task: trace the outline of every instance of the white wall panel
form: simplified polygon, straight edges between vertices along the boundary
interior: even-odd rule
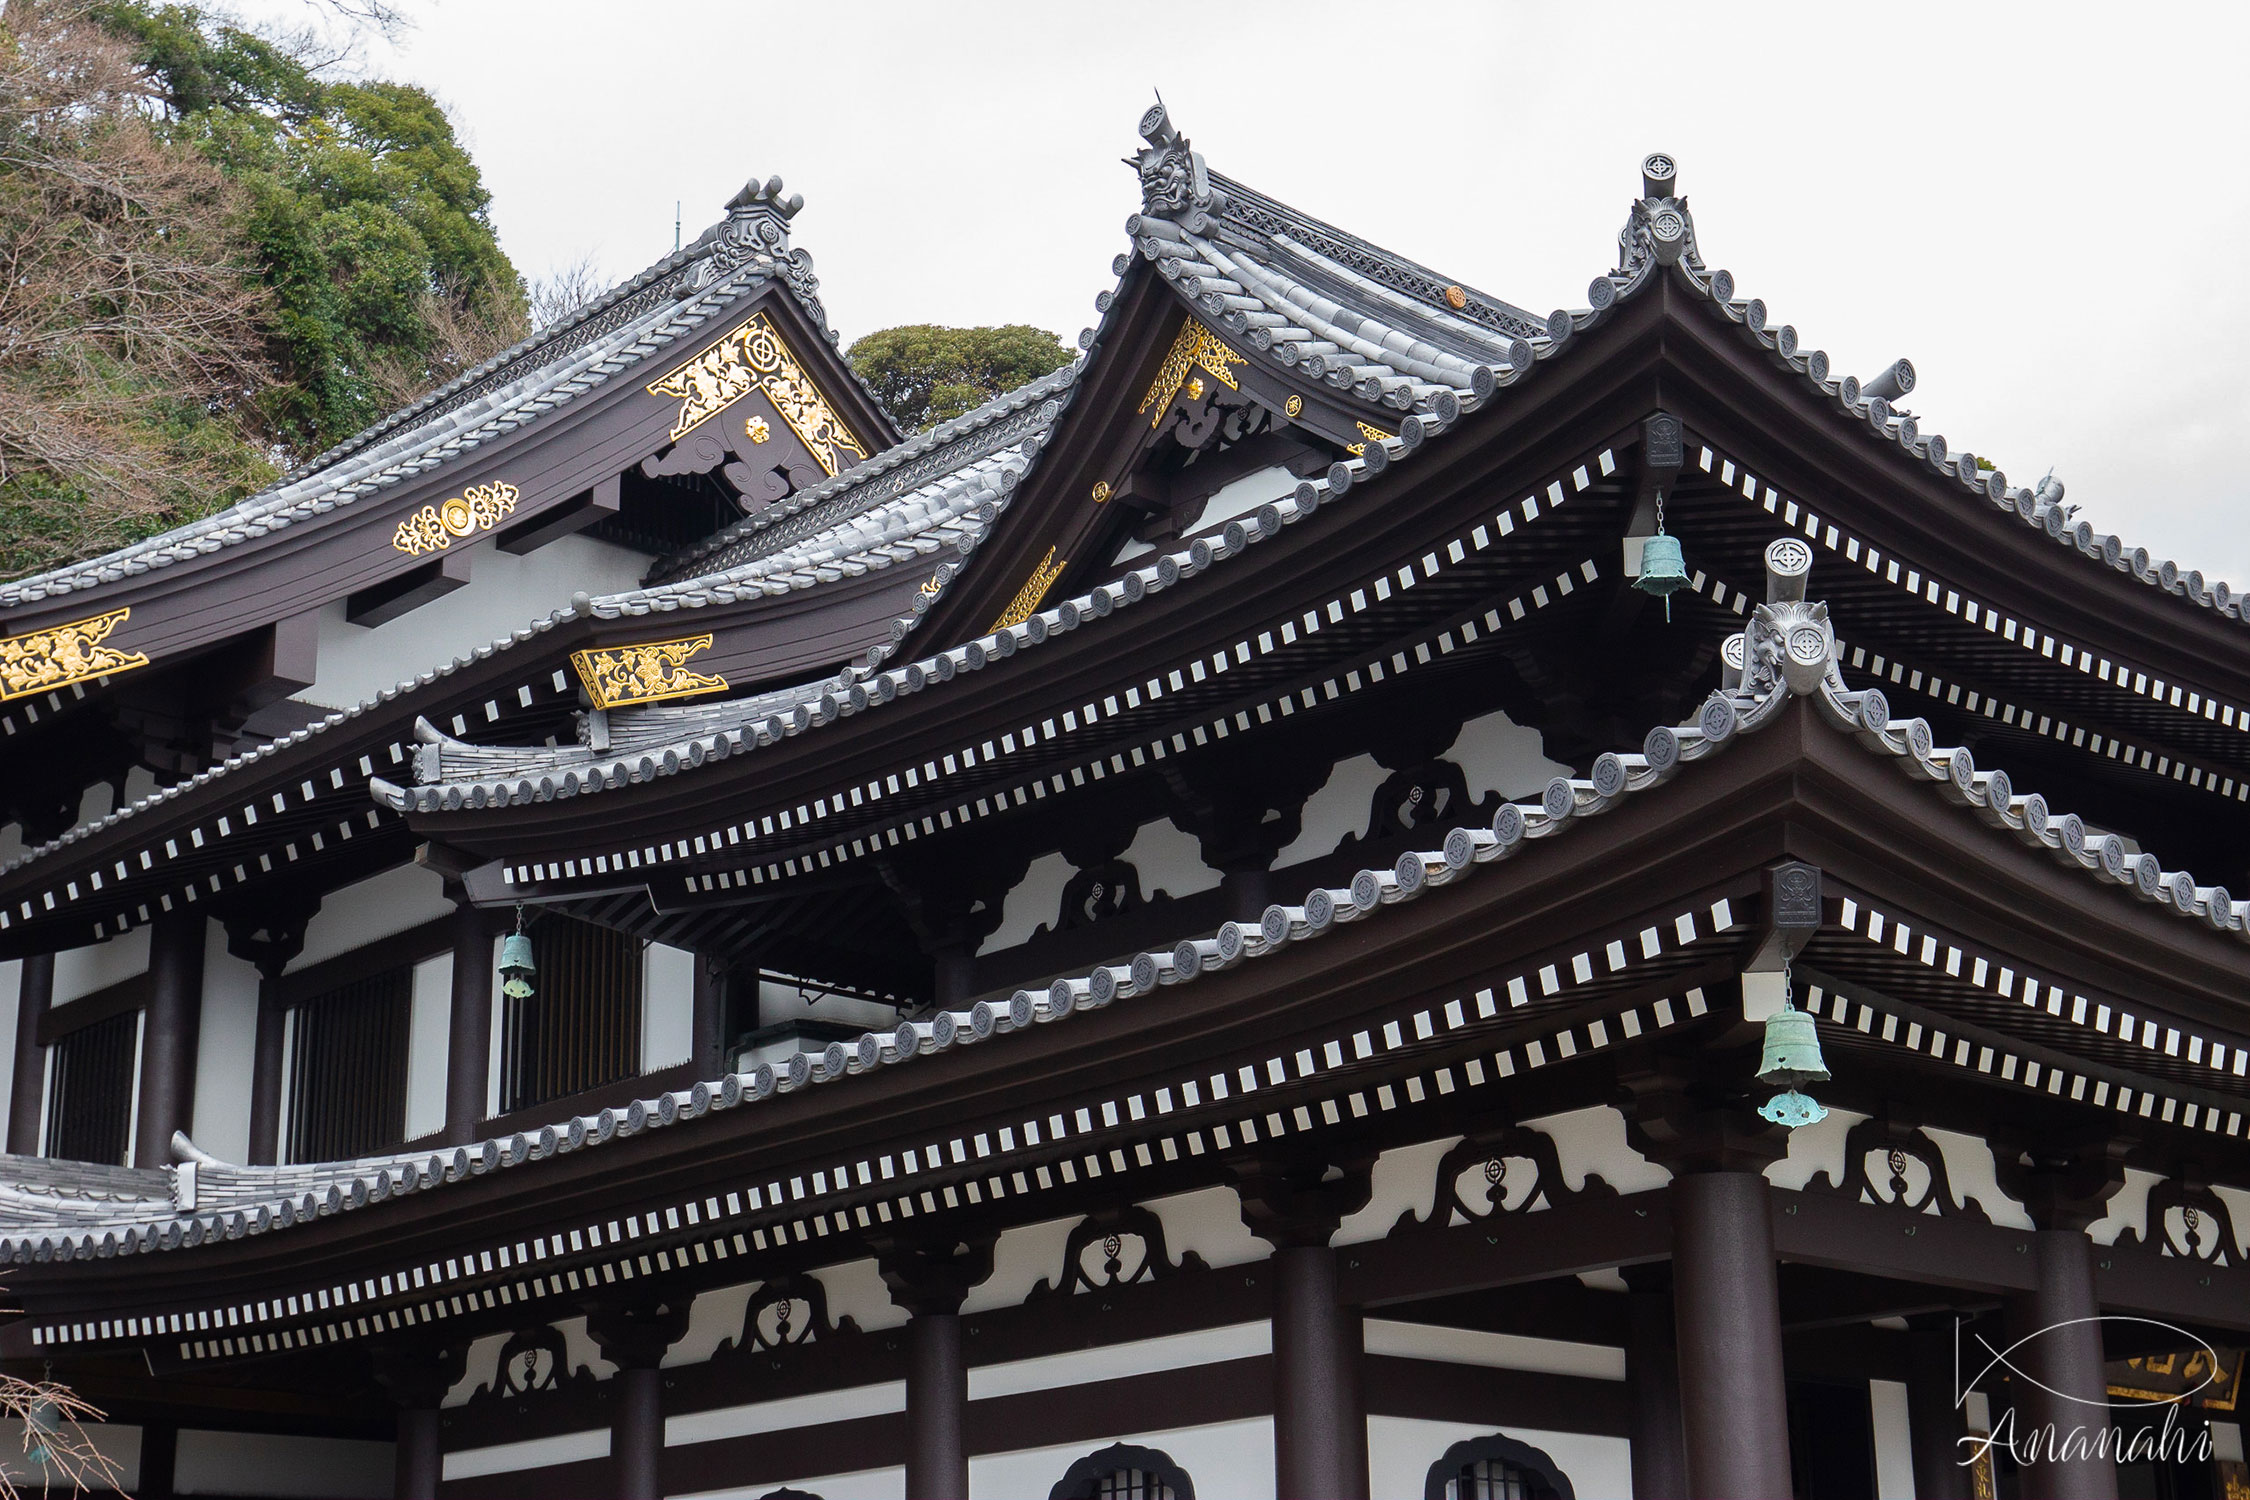
[[[1202,860],[1199,841],[1166,818],[1143,824],[1137,831],[1133,842],[1119,857],[1136,869],[1144,897],[1153,901],[1159,894],[1178,898],[1217,887],[1222,881],[1222,873],[1207,866]]]
[[[811,1273],[824,1285],[830,1320],[839,1321],[847,1315],[853,1317],[861,1329],[867,1331],[904,1325],[909,1315],[892,1300],[874,1259],[870,1257],[834,1266],[819,1268]]]
[[[689,1328],[664,1354],[661,1364],[666,1368],[703,1362],[711,1358],[721,1343],[739,1336],[749,1300],[761,1285],[757,1281],[698,1292],[691,1306]]]
[[[87,1485],[93,1493],[134,1493],[139,1489],[142,1429],[137,1425],[88,1422],[82,1425],[87,1438],[116,1471],[115,1486]],[[0,1418],[0,1474],[17,1487],[18,1495],[68,1495],[71,1486],[57,1472],[43,1470],[28,1459],[23,1421],[13,1418]]]
[[[416,964],[413,970],[404,1134],[409,1141],[442,1129],[445,1121],[451,1022],[452,954],[446,951]]]
[[[1622,1194],[1664,1187],[1671,1181],[1671,1173],[1637,1153],[1628,1142],[1624,1116],[1609,1106],[1597,1106],[1529,1120],[1525,1124],[1553,1138],[1567,1188],[1580,1190],[1588,1173],[1598,1173],[1609,1186]]]
[[[1619,1347],[1374,1318],[1364,1320],[1365,1349],[1368,1353],[1468,1365],[1618,1381],[1626,1379],[1625,1350]]]
[[[906,1409],[906,1383],[902,1380],[674,1416],[665,1420],[666,1446],[678,1446],[846,1420],[901,1413]]]
[[[1216,1500],[1271,1500],[1275,1493],[1271,1418],[1257,1418],[1145,1433],[1122,1433],[1096,1441],[972,1457],[970,1463],[970,1494],[995,1500],[1035,1500],[1046,1495],[1076,1460],[1115,1441],[1162,1450],[1192,1478],[1198,1496]],[[1410,1493],[1376,1487],[1372,1493],[1389,1499]],[[834,1500],[833,1491],[820,1490],[826,1500]]]
[[[968,1372],[968,1390],[971,1401],[1129,1377],[1270,1354],[1272,1350],[1271,1322],[1264,1320],[973,1367]]]
[[[51,1004],[60,1005],[146,972],[149,964],[151,928],[143,925],[107,942],[61,951],[56,954]]]
[[[1544,1451],[1569,1480],[1579,1500],[1631,1500],[1630,1444],[1622,1438],[1511,1427],[1477,1427],[1451,1422],[1379,1416],[1367,1419],[1371,1494],[1386,1497],[1417,1497],[1423,1494],[1428,1470],[1453,1443],[1499,1432]]]
[[[190,1135],[200,1148],[224,1160],[240,1163],[247,1160],[260,983],[255,966],[226,952],[224,929],[214,922],[207,931]]]
[[[471,549],[471,580],[465,587],[373,628],[347,623],[343,600],[320,609],[317,680],[294,697],[327,708],[348,708],[478,647],[505,637],[569,603],[574,591],[596,595],[636,588],[649,562],[643,553],[575,535],[520,556],[505,555],[487,542]]]
[[[1472,798],[1495,792],[1510,800],[1536,797],[1553,777],[1573,775],[1571,768],[1545,757],[1539,732],[1517,724],[1503,712],[1497,711],[1466,722],[1444,757],[1463,767],[1465,783]]]
[[[689,1061],[693,1050],[693,1003],[695,955],[689,951],[651,942],[644,950],[644,989],[640,1070],[645,1073]]]
[[[451,913],[455,907],[444,895],[444,878],[432,870],[409,862],[328,895],[308,925],[304,949],[285,971],[293,973]]]
[[[1004,1230],[994,1246],[994,1269],[991,1276],[971,1290],[961,1309],[966,1314],[1019,1304],[1042,1279],[1056,1285],[1064,1270],[1063,1258],[1068,1236],[1079,1221],[1075,1216]]]
[[[1242,1220],[1239,1197],[1232,1188],[1218,1186],[1152,1200],[1143,1205],[1158,1217],[1164,1228],[1169,1257],[1177,1262],[1184,1251],[1193,1250],[1210,1266],[1219,1267],[1264,1259],[1272,1253],[1269,1244],[1250,1233]]]
[[[2002,1192],[1997,1182],[1995,1165],[1990,1147],[1980,1138],[1927,1126],[1924,1132],[1936,1143],[1945,1162],[1947,1174],[1956,1195],[1980,1204],[1995,1225],[2029,1230],[2035,1226],[2022,1205]]]
[[[318,1500],[382,1500],[393,1492],[393,1443],[323,1437],[207,1431],[182,1428],[176,1442],[174,1490],[181,1495],[207,1494]]]
[[[1364,754],[1336,763],[1323,786],[1310,797],[1302,810],[1299,837],[1277,853],[1272,868],[1279,870],[1299,862],[1333,852],[1344,837],[1366,832],[1373,795],[1391,773],[1379,765],[1372,756]],[[1286,899],[1295,900],[1303,891],[1287,890]]]
[[[1384,1238],[1407,1212],[1426,1219],[1434,1206],[1437,1188],[1436,1172],[1442,1157],[1463,1138],[1457,1136],[1388,1150],[1379,1156],[1373,1169],[1370,1200],[1364,1208],[1341,1222],[1330,1243],[1342,1246]]]
[[[1833,1107],[1822,1121],[1790,1130],[1786,1157],[1769,1164],[1762,1173],[1775,1187],[1801,1190],[1813,1177],[1826,1174],[1835,1182],[1842,1183],[1847,1166],[1844,1143],[1850,1130],[1868,1116]]]
[[[605,1427],[600,1429],[454,1451],[443,1454],[441,1476],[444,1482],[609,1457],[611,1431]]]
[[[1000,925],[979,944],[978,954],[1001,951],[1026,942],[1040,926],[1050,926],[1057,920],[1063,890],[1076,871],[1060,853],[1048,853],[1032,861],[1024,877],[1006,894]]]
[[[1901,1382],[1874,1380],[1869,1381],[1877,1500],[1916,1500],[1907,1385]]]
[[[5,1068],[0,1068],[0,1120],[6,1120],[11,1104],[14,1066],[14,1050],[17,1034],[19,998],[22,966],[20,960],[10,960],[0,964],[0,1052],[4,1052],[7,1060]]]

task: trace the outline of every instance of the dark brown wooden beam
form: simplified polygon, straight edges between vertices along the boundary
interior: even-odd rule
[[[606,520],[615,519],[619,513],[621,484],[614,475],[562,503],[497,533],[496,550],[513,555],[522,555]]]
[[[381,626],[470,583],[471,555],[465,546],[442,553],[434,559],[355,592],[347,597],[345,616],[349,623],[369,627]]]

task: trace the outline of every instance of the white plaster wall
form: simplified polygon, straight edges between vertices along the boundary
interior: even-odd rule
[[[318,669],[314,685],[295,695],[297,700],[329,708],[349,708],[394,685],[508,635],[568,605],[574,591],[597,595],[636,587],[650,560],[644,555],[607,543],[577,536],[564,538],[521,557],[500,553],[488,541],[471,549],[471,579],[467,585],[375,629],[347,623],[343,600],[320,609]]]
[[[902,1500],[905,1484],[903,1467],[888,1468],[789,1480],[788,1487],[820,1496],[824,1500]],[[757,1500],[782,1486],[767,1483],[745,1487],[697,1492],[673,1500]]]
[[[2119,1190],[2104,1206],[2105,1216],[2088,1226],[2085,1232],[2091,1241],[2112,1246],[2127,1229],[2147,1238],[2155,1227],[2147,1223],[2147,1200],[2151,1187],[2164,1178],[2159,1174],[2129,1167],[2124,1169],[2124,1182]]]
[[[451,1019],[452,954],[446,951],[413,966],[404,1136],[410,1140],[441,1130],[445,1123]]]
[[[4,1038],[7,1066],[0,1069],[0,1120],[5,1120],[11,1106],[14,1063],[14,1050],[17,1034],[21,976],[21,960],[10,960],[0,964],[0,1038]],[[0,1140],[0,1149],[4,1149],[5,1142]]]
[[[1242,1221],[1239,1197],[1231,1187],[1217,1186],[1159,1199],[1144,1204],[1163,1224],[1169,1254],[1176,1262],[1184,1251],[1193,1250],[1212,1268],[1266,1259],[1272,1252],[1266,1242],[1252,1234]]]
[[[1271,1322],[1261,1320],[970,1368],[967,1389],[972,1401],[1178,1370],[1196,1366],[1267,1355],[1272,1352]]]
[[[640,1069],[643,1073],[689,1061],[693,1050],[693,1002],[695,955],[689,951],[651,942],[644,948],[644,988]]]
[[[1268,502],[1293,494],[1299,481],[1298,476],[1285,467],[1274,466],[1247,474],[1222,487],[1208,498],[1190,536],[1206,535],[1221,529],[1227,521],[1252,513]],[[1166,550],[1177,550],[1175,544]]]
[[[1436,1173],[1441,1159],[1463,1137],[1453,1137],[1387,1150],[1379,1156],[1373,1168],[1370,1199],[1366,1207],[1343,1220],[1330,1243],[1337,1245],[1354,1244],[1384,1238],[1407,1212],[1426,1219],[1434,1207],[1437,1189]]]
[[[887,1004],[845,996],[819,995],[808,1004],[795,984],[761,980],[758,1005],[758,1025],[764,1026],[809,1019],[884,1031],[895,1028],[900,1014]]]
[[[146,972],[149,964],[151,928],[144,925],[105,942],[58,952],[55,956],[52,1004],[60,1005]]]
[[[22,826],[17,822],[0,823],[0,864],[12,860],[24,851],[24,842]]]
[[[1525,1124],[1553,1138],[1567,1188],[1581,1189],[1588,1173],[1597,1173],[1620,1194],[1651,1190],[1668,1185],[1671,1173],[1634,1151],[1627,1140],[1625,1119],[1619,1111],[1609,1106],[1595,1106],[1531,1120]]]
[[[1334,764],[1327,781],[1308,800],[1301,813],[1299,837],[1277,853],[1272,868],[1277,869],[1333,852],[1345,836],[1365,833],[1373,795],[1391,773],[1380,766],[1371,755],[1362,754]]]
[[[906,1408],[906,1383],[902,1380],[674,1416],[665,1420],[665,1445],[680,1446],[735,1437],[787,1430],[824,1423],[903,1413]]]
[[[1094,1441],[972,1457],[969,1466],[970,1494],[995,1500],[1035,1500],[1046,1495],[1076,1460],[1116,1441],[1163,1451],[1193,1479],[1197,1495],[1215,1500],[1271,1500],[1275,1493],[1272,1419],[1263,1417],[1153,1432],[1124,1433]],[[1376,1486],[1372,1493],[1387,1497],[1408,1494]],[[836,1500],[834,1491],[821,1489],[824,1500]]]
[[[452,1481],[608,1457],[610,1450],[610,1429],[606,1428],[446,1452],[441,1460],[441,1481]]]
[[[1877,1500],[1916,1500],[1909,1421],[1908,1391],[1905,1383],[1872,1378],[1869,1383]]]
[[[700,1363],[709,1359],[721,1343],[739,1334],[749,1299],[762,1283],[754,1281],[705,1291],[698,1294],[691,1306],[689,1327],[685,1334],[668,1349],[661,1362],[664,1367]]]
[[[305,1497],[309,1500],[382,1500],[393,1492],[393,1443],[322,1437],[207,1431],[183,1428],[177,1436],[174,1488],[181,1495],[211,1494],[262,1497]]]
[[[1010,949],[1028,940],[1038,927],[1055,922],[1064,888],[1076,870],[1060,853],[1050,853],[1033,860],[1024,877],[1005,896],[1001,924],[979,944],[978,954]]]
[[[226,952],[224,929],[212,922],[207,932],[190,1135],[200,1148],[224,1160],[241,1163],[247,1160],[260,982],[256,967]]]
[[[587,1369],[599,1379],[609,1379],[616,1371],[616,1367],[604,1357],[588,1331],[587,1319],[582,1316],[561,1321],[553,1325],[564,1341],[566,1362],[570,1370]]]
[[[1448,1363],[1619,1381],[1626,1379],[1626,1356],[1623,1347],[1490,1332],[1369,1317],[1363,1323],[1366,1353]]]
[[[1937,1144],[1956,1196],[1979,1203],[1996,1226],[2031,1230],[2035,1226],[2021,1204],[2004,1194],[1997,1183],[1995,1164],[1990,1147],[1977,1137],[1925,1126],[1925,1133]]]
[[[863,1331],[904,1325],[909,1315],[892,1300],[872,1257],[812,1271],[812,1275],[824,1285],[831,1321],[839,1321],[846,1316],[852,1316]]]
[[[121,1491],[129,1495],[139,1489],[142,1430],[138,1425],[88,1422],[81,1429],[96,1449],[118,1472],[115,1486],[89,1484],[88,1488],[97,1494]],[[69,1485],[56,1474],[45,1471],[28,1460],[23,1421],[17,1418],[0,1419],[0,1471],[21,1495],[69,1494]]]
[[[449,1390],[440,1403],[442,1407],[455,1407],[463,1404],[478,1391],[492,1384],[497,1375],[499,1353],[510,1337],[506,1332],[484,1336],[472,1342],[466,1356],[463,1376]]]
[[[114,792],[107,782],[98,782],[83,789],[76,820],[81,826],[107,816],[115,807]]]
[[[1499,1432],[1544,1451],[1568,1479],[1580,1500],[1631,1500],[1630,1444],[1622,1438],[1502,1426],[1495,1428],[1429,1420],[1378,1416],[1367,1419],[1371,1494],[1387,1497],[1418,1497],[1423,1494],[1428,1470],[1453,1443]]]
[[[1833,1107],[1822,1121],[1790,1131],[1787,1156],[1766,1166],[1763,1175],[1776,1187],[1798,1191],[1816,1176],[1825,1175],[1833,1182],[1842,1183],[1846,1169],[1845,1142],[1849,1131],[1868,1116]]]
[[[1075,1218],[1064,1218],[1004,1230],[995,1245],[993,1275],[970,1291],[961,1311],[973,1313],[1019,1304],[1042,1279],[1053,1284],[1063,1273],[1063,1258],[1069,1234],[1079,1221]],[[1166,1247],[1176,1260],[1179,1251]]]
[[[1139,828],[1133,842],[1120,857],[1136,869],[1144,897],[1152,901],[1162,894],[1178,898],[1219,886],[1223,875],[1202,862],[1199,842],[1167,819],[1146,823]]]
[[[2235,1250],[2238,1257],[2250,1258],[2250,1191],[2215,1185],[2212,1190],[2228,1208],[2229,1218],[2236,1229],[2238,1240]]]
[[[1553,777],[1572,775],[1571,768],[1544,756],[1542,739],[1536,730],[1518,725],[1503,712],[1496,711],[1464,723],[1457,738],[1444,756],[1462,767],[1470,796],[1479,798],[1492,791],[1512,800],[1536,796]]]
[[[286,972],[295,972],[451,913],[454,905],[444,897],[443,878],[433,871],[410,862],[330,894],[309,924],[303,951],[287,967]]]

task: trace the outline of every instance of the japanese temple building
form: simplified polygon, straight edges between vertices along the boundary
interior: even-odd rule
[[[779,179],[747,186],[712,229],[583,310],[208,520],[0,590],[0,1003],[14,1006],[0,1207],[5,1368],[65,1381],[109,1415],[91,1434],[138,1496],[1505,1497],[2238,1497],[2250,1494],[2236,1404],[2250,1320],[2250,902],[2250,719],[2250,603],[2224,585],[2092,528],[2052,478],[2021,485],[1913,414],[1913,366],[1846,374],[1707,257],[1669,158],[1653,155],[1584,307],[1535,315],[1210,171],[1159,106],[1140,121],[1138,212],[1075,363],[931,431],[905,436],[843,361]]]

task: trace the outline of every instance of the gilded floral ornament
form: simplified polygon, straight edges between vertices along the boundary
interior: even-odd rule
[[[682,402],[669,434],[674,442],[751,391],[761,389],[829,476],[840,471],[839,452],[849,452],[853,461],[864,460],[869,451],[819,391],[768,315],[760,313],[645,388],[652,395],[675,397]]]
[[[1364,454],[1367,442],[1382,442],[1396,435],[1362,421],[1355,424],[1362,435],[1364,442],[1346,445],[1346,451],[1357,457]]]
[[[686,671],[683,664],[690,656],[711,646],[714,637],[709,634],[660,642],[582,650],[572,653],[571,662],[594,707],[603,710],[724,690],[729,686],[723,676]]]
[[[400,523],[393,537],[394,548],[411,556],[448,549],[453,541],[491,530],[514,510],[519,493],[514,485],[497,482],[468,487],[463,493],[433,505],[423,506]]]
[[[996,631],[1022,623],[1035,612],[1068,563],[1056,562],[1055,547],[1051,547],[1006,609],[988,629]]]
[[[1233,350],[1198,319],[1188,318],[1183,324],[1137,411],[1144,414],[1155,408],[1150,426],[1160,426],[1172,400],[1193,377],[1193,371],[1202,370],[1231,390],[1240,390],[1231,368],[1247,363],[1246,358]],[[1195,379],[1190,395],[1199,399],[1203,389],[1200,379]]]
[[[126,651],[102,643],[130,614],[129,606],[82,620],[0,640],[0,701],[12,700],[92,678],[147,665],[149,659],[142,653]]]

